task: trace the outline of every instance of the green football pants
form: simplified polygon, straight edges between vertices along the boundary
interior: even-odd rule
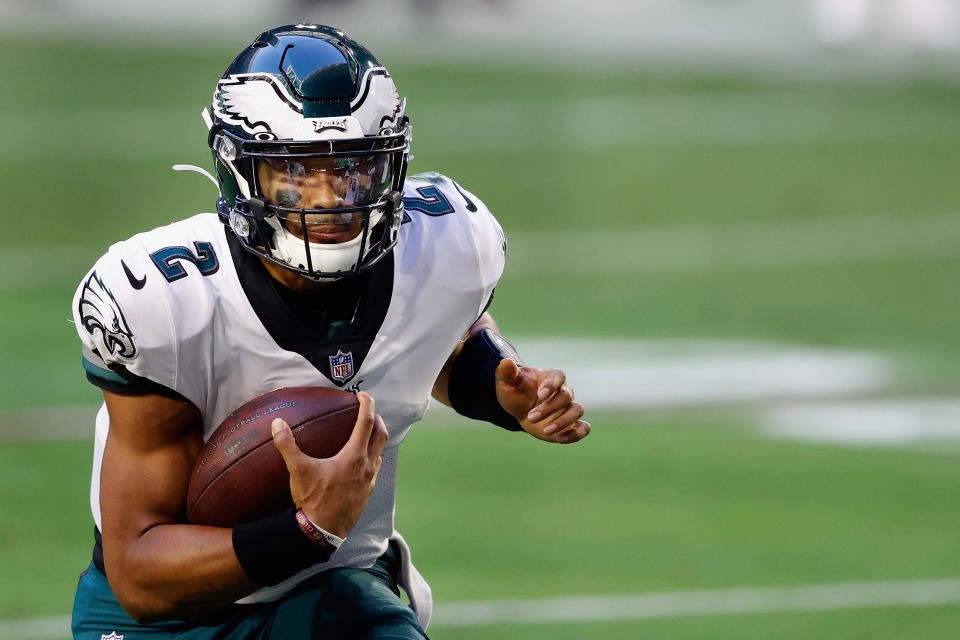
[[[81,576],[74,603],[72,623],[73,637],[78,640],[219,640],[340,640],[426,640],[413,610],[401,600],[395,579],[397,555],[392,548],[369,569],[336,568],[309,578],[279,600],[274,602],[235,606],[214,623],[196,624],[180,621],[141,625],[130,618],[118,603],[104,575],[92,565]]]

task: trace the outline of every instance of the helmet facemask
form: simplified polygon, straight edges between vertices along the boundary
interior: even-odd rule
[[[235,205],[229,213],[230,226],[246,245],[264,258],[312,280],[329,281],[362,271],[372,266],[395,245],[402,217],[402,187],[406,164],[409,130],[401,133],[347,140],[309,141],[302,142],[241,140],[225,131],[215,132],[213,146],[217,160],[234,175],[241,188],[234,198]]]

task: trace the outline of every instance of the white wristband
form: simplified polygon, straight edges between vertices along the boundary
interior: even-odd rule
[[[316,543],[321,543],[321,538],[324,540],[336,550],[343,544],[345,538],[341,538],[325,530],[314,522],[301,509],[296,512],[296,518],[301,528],[307,536]]]

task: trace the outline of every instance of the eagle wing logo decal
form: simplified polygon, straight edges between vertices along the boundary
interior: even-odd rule
[[[115,359],[126,362],[132,361],[138,353],[133,340],[134,336],[119,306],[112,293],[94,270],[84,285],[79,304],[79,313],[82,325],[93,339],[102,358],[107,361],[111,356]]]
[[[301,105],[272,76],[264,74],[237,74],[221,80],[218,84],[213,101],[215,115],[225,122],[240,126],[246,131],[258,138],[266,140],[294,138],[298,128],[304,120]]]

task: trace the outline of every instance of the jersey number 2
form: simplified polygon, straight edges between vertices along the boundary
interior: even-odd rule
[[[403,198],[403,202],[405,209],[410,210],[419,211],[427,215],[436,217],[454,213],[455,210],[449,201],[437,186],[426,186],[415,189],[421,197],[407,197]]]
[[[166,247],[150,254],[151,259],[166,279],[170,282],[186,277],[188,274],[181,262],[185,260],[194,264],[203,276],[207,276],[217,272],[219,267],[218,259],[210,242],[194,242],[196,253],[184,246]]]

